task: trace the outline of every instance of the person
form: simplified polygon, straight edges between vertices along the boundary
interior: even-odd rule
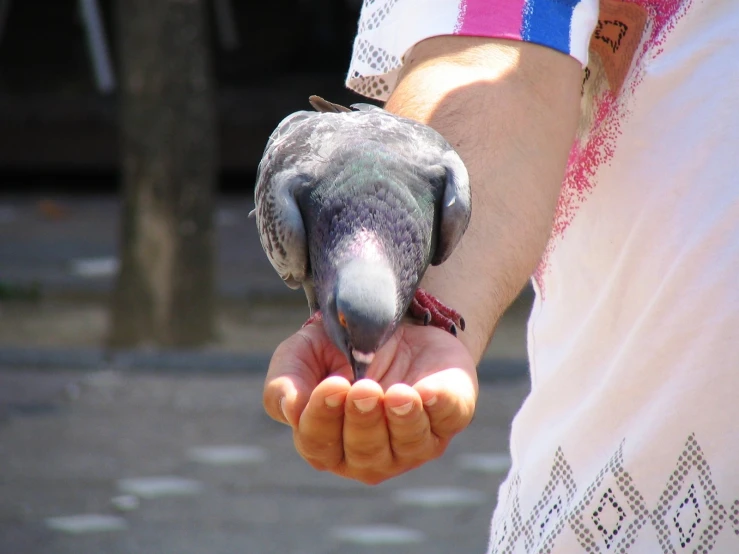
[[[270,416],[293,427],[296,449],[313,467],[367,483],[379,483],[438,457],[473,416],[477,393],[475,369],[502,313],[531,277],[536,296],[528,327],[531,391],[513,421],[510,442],[512,466],[500,489],[491,525],[489,552],[739,552],[739,176],[739,75],[734,57],[739,47],[739,4],[731,0],[602,0],[378,0],[364,4],[346,84],[359,93],[385,102],[385,109],[432,125],[456,148],[468,167],[474,195],[471,226],[451,260],[427,272],[422,286],[466,316],[467,328],[457,339],[437,329],[405,324],[377,356],[368,379],[349,385],[345,364],[319,325],[310,325],[282,343],[274,354],[265,383],[264,404]]]

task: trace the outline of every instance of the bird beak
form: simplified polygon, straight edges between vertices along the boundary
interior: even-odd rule
[[[365,378],[366,374],[369,364],[363,362],[359,362],[353,359],[352,363],[352,367],[354,382]]]
[[[366,377],[366,373],[369,366],[374,358],[374,353],[366,353],[353,349],[351,352],[350,360],[352,368],[354,379],[355,382]]]

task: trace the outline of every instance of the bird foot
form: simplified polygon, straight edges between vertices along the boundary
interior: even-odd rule
[[[318,310],[312,314],[306,321],[302,326],[302,328],[303,328],[315,322],[319,322],[322,321],[322,311]]]
[[[410,306],[410,312],[413,317],[422,321],[425,326],[432,325],[448,331],[453,335],[457,337],[457,327],[463,331],[465,328],[465,320],[457,311],[445,305],[433,296],[422,289],[418,288]]]

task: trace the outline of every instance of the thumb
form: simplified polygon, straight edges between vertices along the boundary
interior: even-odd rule
[[[281,343],[277,348],[272,356],[264,383],[262,398],[264,409],[271,418],[292,427],[297,427],[300,416],[319,380],[316,376],[316,358],[312,352],[310,332],[305,332],[311,328],[306,328],[298,332]]]
[[[335,363],[330,354],[332,350],[322,325],[313,324],[302,329],[281,343],[272,356],[265,381],[263,395],[263,405],[268,415],[277,421],[296,427],[300,417],[307,404],[314,389],[331,370]]]
[[[264,386],[263,399],[264,408],[268,415],[277,421],[297,428],[300,416],[308,402],[312,389],[305,381],[294,375],[283,375],[270,379],[269,374]]]

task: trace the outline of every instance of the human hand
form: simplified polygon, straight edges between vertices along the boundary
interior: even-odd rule
[[[368,378],[350,384],[351,369],[347,360],[329,339],[320,323],[310,324],[280,344],[272,357],[264,388],[264,407],[271,417],[292,427],[296,449],[312,467],[369,484],[376,484],[401,474],[441,455],[453,437],[468,425],[473,416],[478,390],[475,363],[464,344],[446,331],[404,322],[389,341],[379,350],[368,371]]]

